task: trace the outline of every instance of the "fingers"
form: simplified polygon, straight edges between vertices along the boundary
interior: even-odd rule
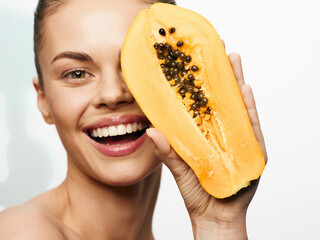
[[[241,88],[241,86],[245,84],[244,80],[244,76],[242,67],[241,58],[239,54],[235,53],[230,53],[228,56],[229,60],[233,70],[236,80],[238,84],[239,88]],[[225,41],[221,39],[222,43],[224,47],[225,50],[226,48]]]
[[[231,65],[237,82],[240,89],[245,84],[244,79],[244,75],[243,73],[241,59],[239,54],[235,53],[230,53],[228,57]]]
[[[154,128],[148,128],[146,132],[148,136],[153,142],[155,147],[156,155],[160,157],[165,158],[169,157],[171,155],[170,150],[170,145],[168,141],[167,141],[165,137],[161,132]]]
[[[209,196],[201,186],[197,177],[190,167],[181,159],[175,151],[171,148],[169,143],[165,137],[161,132],[154,128],[147,129],[147,134],[154,144],[156,156],[167,166],[173,175],[184,201],[189,213],[198,212],[202,205],[208,205],[202,202],[208,203],[206,201]]]
[[[260,126],[260,124],[254,99],[252,90],[250,86],[245,84],[244,77],[240,55],[236,53],[231,53],[228,57],[234,73],[237,82],[242,95],[243,100],[246,106],[247,110],[251,123],[255,136],[265,157],[265,161],[267,162],[267,154],[263,135]]]
[[[242,97],[244,102],[250,119],[251,123],[257,142],[258,142],[263,153],[265,158],[266,163],[267,161],[267,155],[263,134],[260,125],[260,123],[257,111],[252,89],[249,85],[243,84],[240,90],[242,95]]]
[[[167,166],[177,180],[183,178],[188,172],[190,168],[171,147],[169,143],[163,134],[158,130],[154,128],[149,128],[146,132],[149,138],[153,141],[155,149],[155,153],[158,158]]]

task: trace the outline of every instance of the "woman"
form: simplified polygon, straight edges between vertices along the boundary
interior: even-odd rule
[[[206,193],[201,187],[193,172],[174,151],[161,133],[153,128],[148,128],[150,124],[135,101],[124,82],[120,66],[120,51],[126,33],[132,21],[139,11],[150,6],[151,2],[143,0],[68,0],[47,0],[39,2],[35,18],[35,53],[38,76],[33,82],[38,98],[38,107],[47,123],[55,125],[67,153],[68,161],[68,170],[66,179],[61,185],[36,197],[23,205],[3,211],[0,216],[0,239],[132,239],[153,239],[152,228],[152,218],[160,181],[162,161],[171,170],[179,187],[191,220],[195,239],[246,239],[246,211],[258,185],[255,181],[250,187],[225,200],[217,200]],[[244,83],[240,59],[238,55],[232,53],[229,57],[253,126],[256,137],[266,157],[264,142],[260,128],[251,88]],[[94,130],[106,128],[115,136],[98,139],[106,146],[102,148],[96,141]],[[127,134],[136,128],[141,129],[133,134]]]

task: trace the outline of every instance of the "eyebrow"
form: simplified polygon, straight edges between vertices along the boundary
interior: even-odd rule
[[[88,61],[93,62],[93,60],[88,54],[81,52],[67,51],[59,53],[52,61],[51,64],[56,61],[60,59],[66,58],[71,59],[73,59],[81,61]]]

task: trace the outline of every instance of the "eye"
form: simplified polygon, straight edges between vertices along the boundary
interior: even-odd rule
[[[71,77],[75,79],[84,78],[85,78],[86,74],[85,71],[81,71],[77,70],[79,71],[74,71],[71,73]]]
[[[64,78],[70,82],[73,83],[77,83],[84,82],[93,76],[85,70],[79,69],[75,69],[77,70],[73,70],[65,74],[64,74],[63,78]]]

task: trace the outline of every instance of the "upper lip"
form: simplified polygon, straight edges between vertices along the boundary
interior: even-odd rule
[[[115,125],[126,124],[137,122],[148,122],[148,120],[145,116],[133,114],[125,114],[123,115],[119,115],[101,119],[85,127],[84,131],[88,131],[88,130],[106,127]]]

